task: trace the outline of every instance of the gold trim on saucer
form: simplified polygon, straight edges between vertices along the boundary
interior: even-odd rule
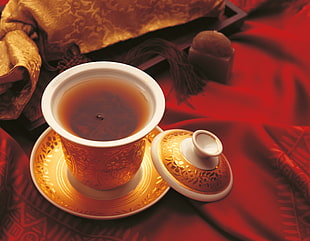
[[[30,168],[33,181],[39,191],[46,199],[59,208],[67,212],[78,216],[95,219],[112,219],[124,217],[132,215],[144,210],[159,201],[166,193],[169,190],[169,186],[158,173],[153,165],[150,152],[151,146],[151,142],[156,135],[161,131],[157,127],[148,137],[144,158],[137,176],[125,186],[113,190],[103,191],[92,190],[92,192],[82,186],[78,188],[74,185],[74,181],[68,172],[62,148],[59,137],[51,128],[48,128],[37,141],[33,149],[31,156]]]

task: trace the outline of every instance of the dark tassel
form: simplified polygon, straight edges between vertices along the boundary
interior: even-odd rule
[[[176,45],[168,41],[162,39],[154,38],[155,39],[150,39],[142,43],[129,51],[124,61],[125,63],[137,66],[141,64],[148,59],[159,55],[165,59],[168,63],[170,68],[169,71],[175,87],[178,99],[181,101],[186,99],[190,95],[195,95],[202,91],[202,90],[205,85],[204,77],[198,73],[192,64],[188,62],[187,54],[183,51],[178,49]]]

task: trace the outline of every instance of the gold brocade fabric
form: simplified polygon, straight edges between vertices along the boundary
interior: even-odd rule
[[[7,33],[0,41],[0,119],[6,120],[18,118],[25,105],[27,104],[35,90],[41,65],[41,59],[36,45],[26,34],[26,33],[20,30],[15,30]]]
[[[185,23],[203,16],[216,17],[223,13],[224,7],[224,0],[114,0],[107,1],[99,0],[10,0],[4,9],[1,17],[0,30],[0,119],[8,119],[18,117],[34,90],[36,85],[41,64],[41,57],[37,48],[38,44],[38,38],[44,36],[44,49],[46,60],[52,60],[59,59],[69,44],[74,43],[80,47],[81,53],[86,53],[100,49],[118,42],[137,37],[149,32]],[[29,71],[30,83],[25,87],[28,91],[22,94],[22,101],[16,106],[14,115],[6,115],[11,104],[7,101],[20,101],[19,96],[10,100],[6,97],[4,102],[5,90],[12,86],[6,84],[2,86],[1,77],[12,70],[16,66],[23,66]]]

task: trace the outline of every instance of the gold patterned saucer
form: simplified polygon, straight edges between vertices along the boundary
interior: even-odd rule
[[[158,128],[148,135],[145,155],[139,171],[133,179],[128,183],[119,188],[106,191],[98,191],[82,185],[76,181],[72,175],[68,172],[61,145],[58,135],[49,127],[40,137],[37,141],[32,151],[30,163],[31,176],[35,185],[39,191],[46,199],[57,207],[71,214],[87,218],[98,219],[114,219],[133,215],[146,209],[161,199],[169,189],[169,186],[158,173],[153,165],[151,157],[151,143],[155,136],[162,131]]]

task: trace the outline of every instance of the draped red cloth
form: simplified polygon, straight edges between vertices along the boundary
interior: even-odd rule
[[[5,4],[9,1],[7,0],[0,0],[0,6],[6,5]]]
[[[231,193],[224,199],[210,203],[199,202],[186,198],[172,190],[155,205],[140,213],[126,218],[110,221],[96,221],[73,216],[58,209],[43,198],[36,189],[31,180],[29,170],[29,159],[18,144],[1,129],[0,139],[0,240],[165,240],[310,240],[310,59],[310,37],[307,32],[310,21],[310,3],[298,11],[283,11],[277,14],[253,16],[246,20],[241,32],[230,37],[235,51],[235,56],[232,77],[228,84],[224,84],[208,81],[203,92],[190,98],[186,102],[178,103],[173,90],[171,81],[167,75],[158,76],[159,82],[166,96],[166,112],[160,125],[163,129],[180,128],[191,130],[204,129],[214,132],[222,141],[225,153],[233,169],[234,183]]]

